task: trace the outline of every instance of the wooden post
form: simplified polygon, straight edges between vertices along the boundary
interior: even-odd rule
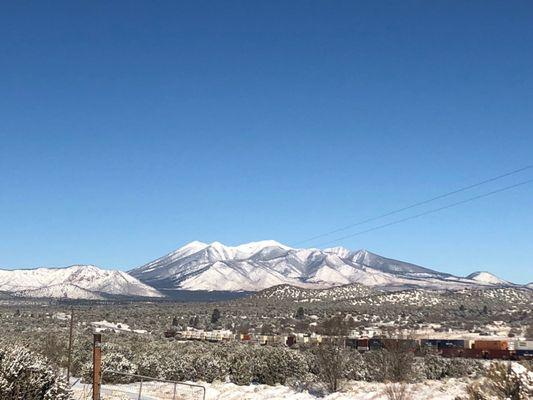
[[[72,306],[71,310],[70,325],[69,334],[68,355],[67,376],[67,381],[70,385],[70,376],[71,362],[71,358],[73,342],[73,335],[74,315],[74,309]]]
[[[93,393],[93,400],[100,400],[101,371],[101,334],[94,334],[93,337],[93,383],[92,387]]]
[[[139,389],[138,400],[141,400],[142,398],[142,390],[143,382],[143,378],[141,378]]]

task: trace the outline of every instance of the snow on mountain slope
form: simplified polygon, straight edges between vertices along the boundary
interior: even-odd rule
[[[497,285],[509,285],[509,282],[506,281],[499,278],[493,274],[490,273],[485,271],[477,271],[467,276],[467,279],[476,280],[474,281],[485,283]]]
[[[75,265],[65,268],[46,268],[11,270],[0,270],[0,290],[21,296],[84,299],[100,299],[106,296],[162,297],[161,293],[124,272],[111,270],[104,270],[91,265]]]
[[[364,250],[354,251],[339,247],[322,250],[313,248],[307,249],[292,248],[271,240],[266,240],[233,247],[216,242],[209,244],[194,242],[138,268],[131,270],[130,274],[145,283],[160,289],[214,290],[237,291],[256,291],[278,285],[286,284],[310,288],[324,288],[355,283],[359,283],[368,286],[396,290],[413,288],[442,289],[458,289],[474,286],[493,286],[493,282],[453,276],[416,265],[383,257]]]
[[[404,307],[430,307],[437,306],[457,310],[462,306],[470,308],[480,308],[486,305],[492,309],[506,305],[513,308],[519,305],[524,306],[531,304],[533,297],[533,291],[523,287],[476,287],[462,288],[458,290],[435,290],[420,288],[392,291],[383,291],[358,284],[351,284],[324,289],[309,289],[288,285],[280,285],[260,291],[246,298],[235,300],[242,303],[252,303],[259,302],[263,305],[267,302],[273,304],[290,302],[303,303],[320,303],[335,302],[336,307],[348,306],[357,306],[359,311],[363,311],[361,306],[379,307],[389,305]]]
[[[374,254],[366,250],[361,250],[356,252],[355,252],[351,258],[354,262],[371,267],[371,268],[379,270],[383,272],[392,273],[400,273],[423,274],[436,275],[444,277],[450,275],[439,272],[413,264],[387,258]]]
[[[347,300],[369,296],[378,292],[363,285],[358,283],[322,289],[311,289],[288,285],[280,285],[268,288],[254,294],[248,299],[264,301],[266,299],[277,301],[285,301],[289,300],[299,302],[311,302],[332,301]]]
[[[15,292],[17,296],[23,297],[40,298],[59,298],[63,299],[67,298],[72,299],[97,300],[104,300],[105,297],[95,292],[70,284],[58,284],[56,285],[46,286],[41,288],[24,290]]]

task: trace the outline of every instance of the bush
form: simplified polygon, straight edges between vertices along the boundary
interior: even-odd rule
[[[422,368],[425,373],[427,379],[434,380],[439,380],[445,378],[447,374],[449,367],[449,363],[450,359],[446,359],[436,354],[429,353],[431,354],[426,354],[423,360],[423,366]]]
[[[246,385],[251,383],[274,384],[286,384],[288,380],[296,381],[303,380],[309,372],[309,363],[304,353],[284,348],[250,346],[238,343],[171,342],[163,344],[159,343],[147,343],[137,347],[137,353],[130,353],[127,349],[132,347],[108,343],[104,344],[102,354],[102,370],[111,370],[133,374],[143,375],[161,379],[180,381],[202,381],[209,382],[230,380],[237,384]],[[109,383],[125,383],[135,380],[117,374],[103,373],[103,381]],[[90,380],[92,372],[91,361],[86,361],[83,370],[84,381]]]
[[[248,385],[253,381],[254,377],[251,366],[252,362],[252,353],[249,348],[242,346],[233,353],[231,357],[230,372],[229,376],[231,381],[236,384],[241,385]]]
[[[362,356],[358,351],[354,350],[348,350],[347,353],[345,364],[344,378],[351,380],[364,380],[367,375],[368,375],[366,369],[367,369]]]
[[[368,381],[391,382],[403,382],[413,380],[415,375],[414,366],[414,355],[408,351],[392,351],[385,349],[365,353],[363,357],[366,365],[364,379]]]
[[[30,352],[24,348],[19,346],[8,349],[0,349],[0,398],[3,400],[67,400],[72,398],[72,394],[65,380],[54,372],[48,365],[48,361],[44,358]]]
[[[317,376],[325,385],[329,391],[334,392],[338,390],[340,381],[345,377],[347,371],[348,355],[348,351],[333,343],[323,343],[316,347],[313,352],[315,359],[314,368],[316,368]]]
[[[448,378],[473,377],[478,376],[483,370],[483,366],[481,362],[473,359],[459,358],[444,358],[436,354],[430,353],[425,355],[422,361],[423,365],[419,367],[425,374],[425,379],[438,380]]]
[[[521,400],[527,400],[533,398],[533,373],[518,363],[505,363],[497,362],[491,364],[486,374],[485,378],[468,386],[467,390],[468,400],[487,400],[498,399]]]
[[[102,363],[101,367],[102,373],[102,383],[128,383],[137,381],[135,377],[119,374],[138,374],[138,366],[132,361],[134,356],[130,353],[124,351],[111,344],[106,343],[102,347]],[[81,372],[82,378],[84,382],[91,382],[93,372],[92,361],[88,361],[82,368]]]
[[[484,367],[482,362],[478,360],[473,359],[461,358],[453,358],[449,360],[448,370],[446,372],[446,377],[454,378],[467,377],[474,377],[478,376],[484,372]]]
[[[393,383],[387,385],[383,393],[387,400],[410,400],[412,397],[411,392],[406,384],[402,383]]]

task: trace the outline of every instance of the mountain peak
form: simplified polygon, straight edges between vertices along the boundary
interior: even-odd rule
[[[340,247],[337,247],[327,248],[323,250],[325,252],[334,254],[340,257],[341,258],[345,258],[352,254],[354,252],[344,247],[338,246]]]
[[[230,249],[234,249],[242,251],[250,250],[254,250],[267,247],[278,247],[286,249],[291,249],[291,248],[278,242],[274,240],[261,240],[263,241],[258,241],[246,243],[240,245],[234,246],[228,246],[218,241],[213,242],[208,245],[214,247]]]
[[[468,279],[473,280],[477,282],[483,283],[494,284],[498,285],[501,284],[508,284],[510,283],[506,281],[487,271],[476,271],[466,277]]]
[[[478,281],[462,278],[409,263],[387,258],[365,250],[354,251],[341,247],[336,247],[324,250],[312,248],[291,248],[273,240],[265,240],[233,246],[227,246],[219,242],[211,243],[204,248],[204,244],[199,245],[202,250],[182,253],[176,252],[170,257],[163,257],[130,271],[133,276],[148,284],[160,289],[255,291],[282,284],[304,287],[328,287],[346,284],[361,283],[369,286],[394,289],[415,287],[448,289],[492,285],[479,279]],[[505,285],[500,280],[494,285]]]
[[[268,247],[277,247],[282,248],[287,250],[291,249],[291,248],[278,242],[274,240],[263,240],[261,241],[251,242],[237,246],[235,247],[238,249],[243,251],[260,249]]]
[[[200,248],[208,246],[209,245],[205,243],[200,241],[195,240],[193,241],[192,241],[181,247],[184,248]]]

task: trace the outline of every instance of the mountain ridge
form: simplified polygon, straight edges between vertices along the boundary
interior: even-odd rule
[[[399,290],[419,287],[430,289],[457,289],[472,286],[514,285],[491,274],[492,279],[461,277],[413,264],[381,256],[366,250],[353,251],[342,247],[324,249],[312,248],[293,248],[272,240],[265,240],[233,246],[227,246],[219,242],[207,243],[195,241],[139,267],[133,269],[127,272],[141,281],[159,289],[178,290],[258,291],[274,286],[285,284],[316,289],[358,283],[371,287]]]
[[[0,269],[0,293],[7,296],[24,297],[62,298],[99,300],[122,297],[153,298],[182,296],[206,298],[210,292],[220,296],[256,293],[269,288],[295,287],[300,289],[284,289],[291,293],[308,291],[320,297],[319,291],[334,288],[333,292],[352,297],[367,290],[392,291],[416,289],[439,290],[456,290],[472,288],[519,287],[533,289],[532,285],[516,285],[502,279],[487,271],[476,271],[463,278],[414,264],[384,257],[367,250],[351,250],[341,247],[323,249],[313,248],[292,248],[271,239],[228,247],[220,242],[206,243],[194,241],[128,272],[102,269],[90,264],[78,264],[61,268]]]
[[[79,264],[61,268],[9,269],[0,269],[0,290],[15,296],[24,297],[64,298],[77,299],[102,299],[117,296],[144,297],[164,297],[161,293],[152,287],[141,282],[123,271],[102,269],[92,265],[82,265]]]

